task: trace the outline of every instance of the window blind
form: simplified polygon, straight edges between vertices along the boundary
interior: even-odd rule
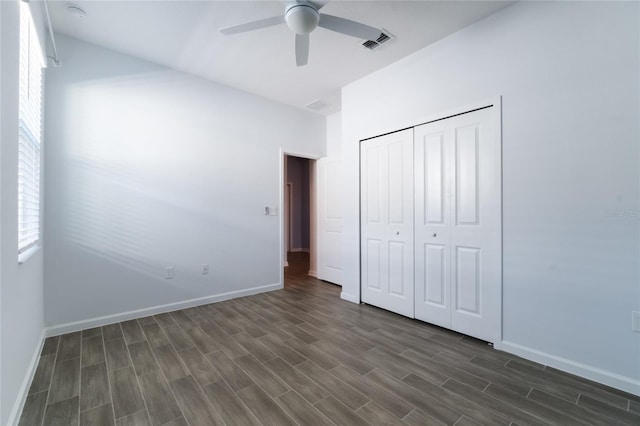
[[[43,56],[37,33],[29,7],[25,2],[21,2],[20,23],[19,82],[19,114],[18,189],[18,254],[22,253],[38,243],[40,232],[40,150],[42,135],[42,80]]]

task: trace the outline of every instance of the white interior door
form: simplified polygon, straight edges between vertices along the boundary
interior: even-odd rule
[[[361,142],[361,299],[365,302],[406,316],[414,317],[414,283],[413,192],[413,129],[408,129]]]
[[[489,108],[416,127],[416,154],[415,158],[416,204],[416,317],[491,342],[499,341],[501,332],[501,151],[493,108]]]
[[[317,161],[318,167],[318,211],[319,215],[318,230],[319,259],[318,278],[336,284],[342,284],[342,243],[343,221],[341,203],[342,165],[341,160],[322,159]]]

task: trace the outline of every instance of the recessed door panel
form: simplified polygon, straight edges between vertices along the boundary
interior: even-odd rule
[[[435,224],[442,224],[444,221],[445,208],[444,203],[445,189],[443,173],[445,169],[444,164],[444,134],[441,133],[425,136],[424,157],[425,169],[430,172],[424,174],[425,184],[425,193],[424,197],[425,201],[425,217],[426,223]]]
[[[380,205],[383,195],[381,192],[382,188],[381,181],[382,177],[381,175],[380,146],[373,146],[367,148],[365,165],[368,177],[365,185],[367,205],[366,212],[367,213],[366,220],[369,223],[381,223],[381,214]]]
[[[327,230],[325,237],[325,262],[324,267],[328,270],[332,270],[341,273],[342,269],[342,257],[341,253],[342,249],[342,232],[338,231],[332,232]],[[323,277],[319,277],[323,280],[339,284],[342,280],[338,279],[334,280]]]
[[[425,280],[423,284],[425,288],[425,302],[445,308],[445,246],[441,245],[425,244]]]
[[[340,192],[339,190],[342,186],[342,163],[339,161],[330,161],[325,164],[325,172],[323,176],[325,183],[325,188],[331,192],[328,195],[327,199],[333,202],[328,202],[325,206],[325,216],[327,219],[338,220],[342,221],[342,212],[341,205],[338,200]]]
[[[411,296],[407,293],[407,289],[413,292],[412,283],[408,286],[406,285],[405,278],[405,242],[389,241],[389,291],[392,295],[401,296]]]
[[[457,179],[456,192],[457,206],[456,210],[457,224],[472,225],[478,224],[478,195],[479,191],[478,160],[478,129],[476,124],[472,126],[456,129],[455,152],[456,150],[456,167]]]
[[[403,145],[402,140],[399,141],[390,143],[387,148],[388,150],[387,156],[388,166],[388,189],[389,200],[388,204],[389,218],[389,222],[393,224],[400,224],[404,222],[404,208],[407,203],[406,196],[413,197],[413,194],[405,194],[406,189],[404,183],[404,176],[407,172],[403,169],[404,159],[407,149],[406,144]]]
[[[366,245],[366,262],[367,266],[366,283],[367,288],[372,289],[381,290],[381,276],[380,272],[381,262],[381,241],[377,240],[369,239]]]
[[[480,261],[480,249],[467,247],[456,247],[456,311],[463,312],[469,314],[480,315],[480,302],[481,298],[480,293],[480,273],[479,269]]]

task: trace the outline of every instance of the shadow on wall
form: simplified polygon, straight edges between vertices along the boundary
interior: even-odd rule
[[[265,207],[279,204],[280,149],[322,154],[324,139],[324,120],[320,116],[80,41],[62,36],[58,40],[65,67],[46,69],[45,211],[44,216],[45,322],[60,324],[190,300],[278,286],[280,279],[280,217],[264,215]],[[165,280],[165,267],[174,267],[174,280]],[[210,264],[209,274],[202,274],[202,264]]]
[[[176,267],[205,263],[233,266],[239,255],[258,256],[277,241],[277,224],[276,219],[259,217],[270,200],[277,199],[277,171],[263,166],[266,149],[254,145],[247,149],[247,133],[257,139],[259,129],[245,128],[242,140],[232,139],[237,126],[214,117],[216,113],[202,96],[191,97],[189,105],[180,101],[180,93],[195,90],[189,79],[169,70],[101,80],[86,80],[72,85],[63,94],[62,126],[51,124],[60,136],[48,149],[56,160],[50,162],[51,192],[57,194],[50,205],[53,223],[61,228],[55,233],[67,243],[129,269],[156,279],[163,279],[164,267],[171,265]],[[244,275],[251,284],[247,270],[239,269],[236,273],[236,283]],[[263,199],[257,199],[256,194],[265,194]],[[272,274],[277,277],[276,263]],[[241,152],[243,161],[236,161]]]

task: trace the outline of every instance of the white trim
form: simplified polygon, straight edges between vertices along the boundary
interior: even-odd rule
[[[317,225],[318,221],[317,201],[318,195],[317,172],[317,164],[318,160],[310,160],[309,163],[309,231],[309,275],[317,278],[318,258],[319,250],[317,242],[318,238],[318,229]],[[310,275],[313,270],[314,275]]]
[[[306,248],[293,248],[288,251],[293,252],[303,252],[310,253],[310,249]]]
[[[313,278],[318,278],[317,273],[317,271],[313,270],[309,270],[308,272],[308,276],[315,277]]]
[[[91,328],[143,317],[202,305],[260,293],[283,289],[282,283],[273,284],[208,296],[162,305],[100,317],[47,327],[45,331],[47,337],[59,335]]]
[[[502,350],[502,344],[498,342],[502,342],[504,335],[504,158],[503,151],[504,147],[503,142],[503,128],[502,124],[503,120],[502,109],[502,96],[498,96],[493,99],[493,108],[496,108],[493,112],[495,123],[496,136],[498,140],[500,155],[500,233],[500,296],[499,307],[500,305],[498,332],[496,341],[493,343],[495,349],[498,343],[497,349]]]
[[[285,167],[286,163],[285,159],[286,153],[281,146],[279,149],[279,188],[278,192],[279,196],[278,205],[280,214],[279,221],[279,243],[280,259],[279,265],[283,265],[284,267],[279,267],[279,282],[282,288],[284,285],[284,268],[289,266],[285,250],[284,231],[285,227],[284,218],[284,202],[285,192],[284,188],[285,182]]]
[[[286,250],[287,252],[291,251],[293,238],[293,202],[294,184],[291,182],[287,182],[286,185],[287,190],[285,191],[286,198],[285,200],[287,205],[286,212],[287,213],[286,220],[286,228],[287,232],[286,239]],[[288,179],[288,165],[287,168],[287,174],[286,178]],[[283,213],[285,210],[283,206]]]
[[[342,291],[340,294],[340,298],[349,302],[353,303],[360,304],[360,299],[358,294],[358,296]]]
[[[284,197],[285,175],[284,170],[285,164],[285,157],[288,155],[304,158],[311,160],[317,160],[322,157],[313,154],[288,151],[281,147],[279,149],[279,211],[284,213]],[[284,267],[288,267],[288,262],[286,258],[284,236],[284,229],[285,225],[284,220],[284,214],[280,214],[280,230],[279,234],[280,244],[280,260],[279,265],[284,265]],[[280,288],[283,288],[284,284],[284,268],[280,266]],[[316,214],[310,210],[310,214]]]
[[[512,342],[502,341],[500,347],[503,351],[520,356],[526,359],[546,365],[596,382],[640,396],[640,380],[629,378],[610,371],[605,370],[585,364],[530,348]]]
[[[303,158],[310,160],[317,160],[321,158],[321,157],[315,154],[305,153],[292,151],[288,151],[281,148],[281,152],[285,155],[286,155]]]
[[[17,425],[25,405],[29,389],[36,372],[40,357],[43,348],[46,335],[46,329],[44,329],[41,334],[39,343],[36,347],[22,384],[18,393],[19,398],[16,400],[9,418],[8,425]]]

